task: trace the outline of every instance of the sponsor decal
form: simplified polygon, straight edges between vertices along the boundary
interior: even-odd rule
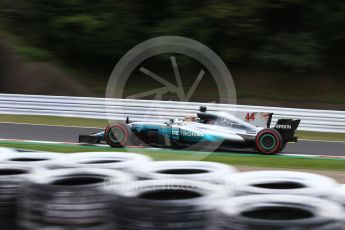
[[[262,117],[268,119],[270,115],[270,113],[268,112],[262,112],[260,113]]]
[[[173,130],[172,133],[172,135],[179,136],[179,133],[181,133],[177,130]]]
[[[247,113],[246,117],[245,118],[246,121],[248,122],[252,120],[253,122],[255,119],[255,113]]]
[[[172,135],[178,135],[188,137],[203,137],[204,135],[202,133],[189,131],[184,130],[180,131],[174,130],[173,132],[172,130]]]
[[[279,125],[279,124],[275,126],[275,128],[280,129],[292,129],[291,125]]]

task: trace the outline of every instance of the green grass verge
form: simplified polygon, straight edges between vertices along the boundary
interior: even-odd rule
[[[296,136],[297,136],[301,139],[319,140],[334,141],[340,141],[345,142],[345,133],[327,133],[315,132],[297,131]]]
[[[42,116],[20,115],[0,115],[0,122],[23,123],[38,124],[53,125],[70,126],[91,127],[104,128],[107,124],[107,120],[79,118],[60,117],[50,116]],[[345,141],[345,133],[322,133],[314,132],[298,131],[297,136],[301,139],[325,140],[334,141]]]
[[[325,158],[321,159],[295,156],[266,156],[254,154],[233,153],[215,152],[214,153],[190,151],[174,150],[151,149],[137,148],[132,148],[130,151],[144,154],[158,160],[202,160],[218,162],[234,165],[281,168],[302,169],[345,171],[345,159],[329,159]],[[20,142],[1,141],[0,146],[7,147],[46,151],[67,153],[78,152],[90,152],[105,151],[110,152],[127,151],[124,149],[115,149],[106,147],[90,146],[81,146],[69,144],[45,144],[28,142],[24,143]]]

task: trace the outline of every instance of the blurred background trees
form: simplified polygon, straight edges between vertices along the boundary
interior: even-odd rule
[[[184,36],[195,39],[207,45],[223,58],[228,65],[237,69],[271,71],[298,73],[325,73],[338,75],[344,73],[345,59],[343,55],[345,51],[345,2],[341,0],[326,1],[322,0],[172,0],[128,0],[124,1],[108,0],[15,0],[0,0],[2,29],[21,37],[25,42],[41,49],[47,50],[61,61],[70,65],[85,68],[90,68],[96,71],[101,69],[109,73],[120,57],[133,46],[149,38],[164,35]]]
[[[284,68],[288,70],[306,71],[321,70],[334,71],[343,69],[345,62],[343,56],[345,49],[345,2],[341,0],[328,1],[318,0],[213,0],[148,0],[144,2],[140,0],[128,0],[124,1],[104,0],[93,1],[89,0],[27,0],[7,1],[2,0],[2,10],[6,28],[24,37],[31,43],[50,50],[59,56],[73,62],[87,63],[92,62],[98,65],[114,65],[114,61],[121,56],[134,45],[146,39],[161,35],[175,35],[193,38],[208,45],[224,58],[227,62],[241,66],[259,66],[267,68]]]

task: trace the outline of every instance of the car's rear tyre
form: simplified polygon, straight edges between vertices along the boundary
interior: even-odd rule
[[[283,142],[281,134],[276,130],[272,129],[262,129],[257,135],[255,141],[256,149],[261,153],[269,155],[275,154],[281,151],[283,146]]]
[[[111,124],[106,127],[105,131],[104,136],[106,143],[112,147],[123,147],[128,145],[129,135],[129,130],[127,126],[119,123],[117,124]]]
[[[288,142],[284,142],[282,145],[282,146],[279,152],[283,152],[286,147],[287,143]]]

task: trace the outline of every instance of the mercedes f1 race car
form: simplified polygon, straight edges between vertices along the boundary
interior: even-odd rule
[[[252,149],[264,154],[275,154],[281,152],[289,142],[297,142],[297,137],[293,136],[301,120],[287,119],[279,119],[274,127],[270,128],[273,113],[267,113],[267,120],[266,127],[258,127],[246,121],[240,119],[228,113],[222,112],[208,112],[206,107],[201,107],[196,116],[188,116],[183,119],[172,119],[166,122],[130,122],[128,118],[125,124],[121,123],[112,124],[108,125],[104,131],[90,135],[79,135],[79,142],[84,143],[93,144],[105,142],[112,147],[122,147],[144,143],[150,146],[155,147],[184,148],[192,146],[215,146],[219,149]]]

